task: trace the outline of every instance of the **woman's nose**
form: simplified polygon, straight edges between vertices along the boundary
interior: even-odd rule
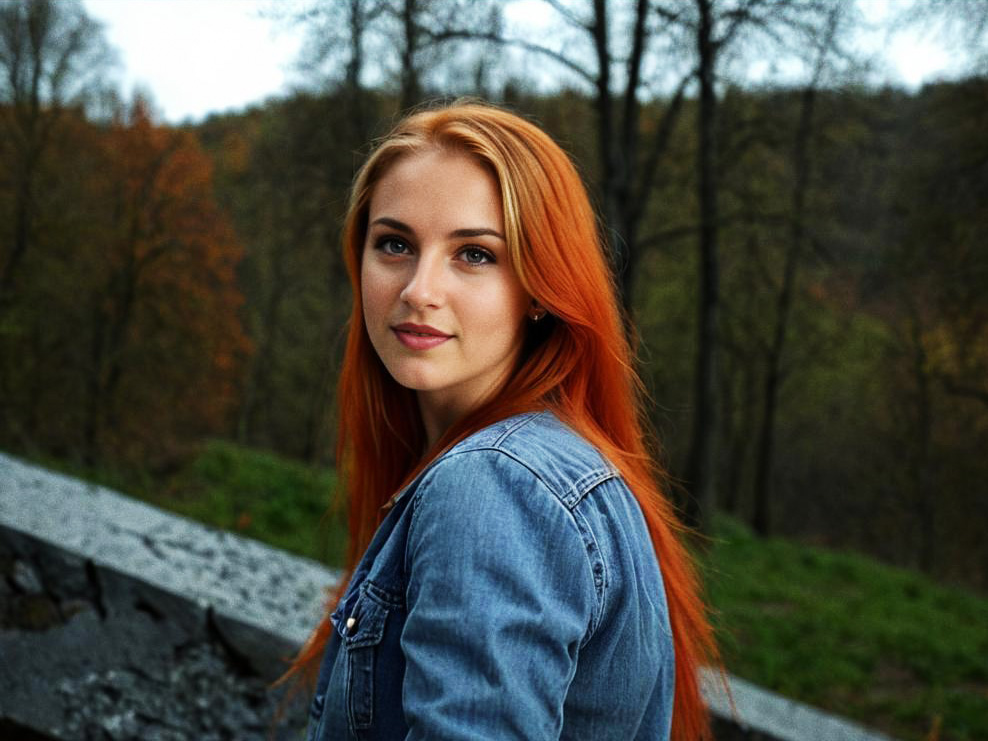
[[[443,293],[443,268],[441,260],[426,256],[422,256],[416,261],[415,268],[400,295],[401,300],[413,308],[418,309],[430,307],[434,308],[441,305]]]

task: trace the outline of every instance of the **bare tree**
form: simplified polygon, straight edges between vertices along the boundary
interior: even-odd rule
[[[337,84],[342,68],[344,88],[355,92],[364,89],[366,75],[373,74],[391,77],[397,82],[399,110],[407,110],[422,102],[430,94],[431,82],[455,62],[460,42],[474,42],[482,36],[496,31],[500,25],[500,5],[491,0],[346,0],[342,2],[326,3],[314,2],[290,18],[308,27],[309,35],[303,67]],[[463,35],[444,33],[450,22],[453,18]],[[361,132],[366,137],[370,129],[370,121],[361,115]]]
[[[271,15],[284,21],[304,27],[307,32],[299,63],[301,70],[318,87],[339,87],[343,93],[342,100],[347,109],[347,146],[355,148],[366,139],[372,126],[366,82],[368,45],[385,9],[384,0],[342,0],[341,2],[325,3],[312,2],[300,10],[279,5],[272,6]]]
[[[819,35],[808,39],[816,56],[811,77],[801,93],[799,115],[793,143],[792,164],[794,174],[791,195],[789,236],[784,258],[783,272],[775,302],[774,326],[766,354],[766,368],[763,391],[763,412],[758,434],[754,488],[755,503],[753,521],[754,530],[763,536],[771,533],[772,476],[774,460],[775,424],[779,391],[784,379],[782,362],[795,296],[797,276],[806,252],[807,232],[807,200],[812,174],[811,147],[815,124],[815,110],[818,91],[832,57],[842,52],[837,45],[845,29],[847,17],[846,6],[835,4],[831,10],[827,25],[823,26]]]
[[[0,247],[0,309],[7,303],[17,270],[31,246],[33,225],[38,207],[38,176],[41,163],[52,142],[62,111],[69,106],[84,106],[103,83],[103,76],[113,60],[100,26],[88,17],[79,2],[46,0],[4,0],[0,5],[0,103],[0,158],[7,182],[0,182],[0,186],[13,192],[12,237]]]
[[[716,147],[715,128],[717,103],[714,86],[714,78],[718,55],[727,39],[715,39],[712,0],[695,0],[699,18],[696,27],[696,52],[698,60],[699,98],[698,126],[699,130],[699,145],[697,153],[698,194],[700,206],[698,320],[698,351],[694,374],[694,416],[690,449],[686,472],[692,496],[687,503],[686,513],[689,524],[699,529],[706,529],[716,503],[715,486],[715,439],[717,427],[717,326],[719,318],[719,265],[717,247],[718,194],[716,180]]]
[[[777,50],[791,49],[803,33],[816,34],[831,4],[815,0],[696,0],[687,14],[682,3],[659,4],[656,10],[670,22],[688,30],[692,36],[698,86],[697,141],[697,181],[700,221],[698,230],[699,276],[697,319],[697,356],[694,375],[694,420],[685,477],[693,494],[686,507],[687,522],[699,529],[706,530],[716,501],[716,439],[718,427],[718,332],[720,305],[718,235],[721,218],[718,194],[719,160],[716,135],[719,104],[717,86],[723,60],[731,54],[741,56],[756,48],[771,45]]]

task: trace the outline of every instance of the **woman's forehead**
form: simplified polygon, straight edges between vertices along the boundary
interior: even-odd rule
[[[461,151],[432,148],[403,156],[391,164],[376,182],[370,193],[368,212],[371,221],[382,216],[418,221],[441,219],[462,228],[494,228],[503,233],[503,212],[499,184],[488,168],[474,155]]]

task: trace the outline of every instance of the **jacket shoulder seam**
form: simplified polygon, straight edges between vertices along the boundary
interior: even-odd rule
[[[606,582],[595,573],[591,550],[600,553],[596,545],[596,538],[588,524],[587,528],[592,542],[588,543],[576,513],[563,500],[557,491],[533,468],[510,451],[500,447],[486,446],[480,446],[461,450],[451,451],[436,461],[413,494],[411,518],[409,525],[409,535],[405,544],[405,563],[408,564],[408,547],[412,540],[411,535],[420,507],[421,493],[434,473],[448,461],[467,453],[491,452],[499,454],[524,469],[550,494],[552,499],[564,512],[574,535],[581,546],[587,570],[587,577],[593,589],[596,604],[588,632],[584,639],[583,644],[591,638],[602,617],[605,599],[604,589]],[[606,569],[603,558],[599,557],[602,569]]]

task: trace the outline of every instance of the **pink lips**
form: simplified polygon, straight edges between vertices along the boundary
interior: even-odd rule
[[[452,337],[428,325],[419,325],[408,323],[402,323],[391,328],[400,342],[407,347],[414,350],[426,350],[436,347]]]

